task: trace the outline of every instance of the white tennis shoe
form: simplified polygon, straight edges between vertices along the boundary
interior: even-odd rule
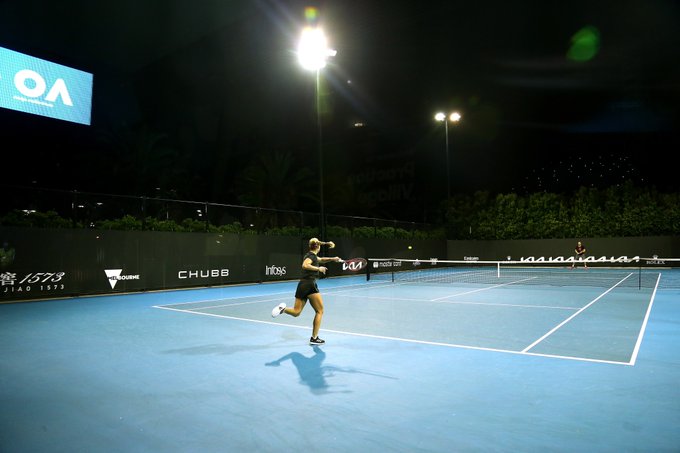
[[[276,317],[280,315],[284,310],[286,308],[286,304],[285,303],[281,303],[272,310],[272,317]]]

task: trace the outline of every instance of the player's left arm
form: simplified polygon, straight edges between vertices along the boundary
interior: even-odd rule
[[[341,262],[342,260],[342,259],[336,256],[334,257],[321,257],[320,256],[319,261],[323,263],[328,262]]]
[[[343,260],[336,256],[334,257],[319,257],[319,261],[322,263],[334,261],[332,262],[340,262]],[[321,242],[321,245],[326,245],[331,249],[335,248],[335,244],[332,240],[327,242]]]

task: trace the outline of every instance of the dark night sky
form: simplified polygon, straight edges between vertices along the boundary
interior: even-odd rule
[[[451,192],[492,191],[570,191],[581,185],[605,186],[631,180],[636,184],[677,191],[678,179],[669,161],[680,147],[679,131],[680,109],[680,5],[674,0],[605,1],[460,1],[342,0],[321,2],[200,0],[91,2],[82,0],[33,2],[0,0],[0,46],[94,73],[93,126],[87,127],[0,109],[4,156],[17,162],[5,173],[8,183],[121,194],[149,195],[160,191],[186,199],[315,210],[315,203],[296,192],[318,192],[317,177],[295,174],[302,166],[315,173],[318,167],[317,126],[314,105],[314,76],[300,69],[294,53],[306,6],[317,6],[330,43],[339,52],[323,73],[323,145],[328,213],[420,218],[424,206],[433,205],[446,194],[444,127],[432,119],[437,110],[459,109],[464,120],[450,129]],[[571,57],[572,37],[586,26],[599,36],[592,57],[582,62]],[[270,172],[259,196],[245,177],[263,171],[284,173],[287,161],[280,156],[289,156],[294,164],[282,183]],[[257,159],[280,154],[273,166]],[[140,143],[158,142],[154,149]]]

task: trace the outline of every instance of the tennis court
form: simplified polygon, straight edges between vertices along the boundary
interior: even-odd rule
[[[419,262],[418,276],[407,280],[402,277],[393,282],[391,273],[370,282],[352,281],[324,292],[328,313],[323,330],[341,334],[380,338],[445,346],[472,348],[627,364],[634,363],[645,326],[647,314],[652,306],[656,283],[642,287],[624,283],[638,280],[635,270],[591,269],[561,269],[562,278],[573,281],[568,288],[562,283],[557,290],[553,283],[557,273],[551,269],[549,283],[541,274],[547,270],[528,269],[532,274],[521,274],[516,272],[505,278],[494,278],[484,281],[478,269],[467,267],[447,273],[446,279],[441,279],[441,270],[427,269],[428,263]],[[266,323],[270,321],[266,307],[290,301],[290,292],[256,297],[186,302],[157,306],[169,310]],[[309,326],[309,321],[284,316],[281,321],[273,324],[305,328]],[[400,274],[413,262],[399,261]],[[645,280],[660,277],[658,272],[645,276]]]
[[[365,276],[323,279],[319,283],[326,306],[321,335],[328,343],[321,347],[307,345],[313,312],[309,306],[298,319],[283,315],[273,320],[270,309],[282,301],[291,304],[296,282],[288,282],[0,305],[1,395],[0,444],[2,452],[45,451],[424,451],[678,451],[680,418],[680,318],[679,270],[664,269],[642,279],[634,272],[605,278],[594,269],[563,269],[568,285],[513,278],[493,284],[472,279],[445,282],[419,277],[419,281],[393,279],[392,272],[366,280]]]

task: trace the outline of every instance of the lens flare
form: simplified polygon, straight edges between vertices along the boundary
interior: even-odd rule
[[[589,61],[597,55],[600,47],[600,34],[598,29],[593,26],[587,26],[582,28],[573,35],[571,39],[571,45],[567,53],[567,58],[573,61],[584,62]]]
[[[318,10],[314,7],[306,7],[304,11],[305,18],[309,23],[313,23],[317,20],[318,16]]]

